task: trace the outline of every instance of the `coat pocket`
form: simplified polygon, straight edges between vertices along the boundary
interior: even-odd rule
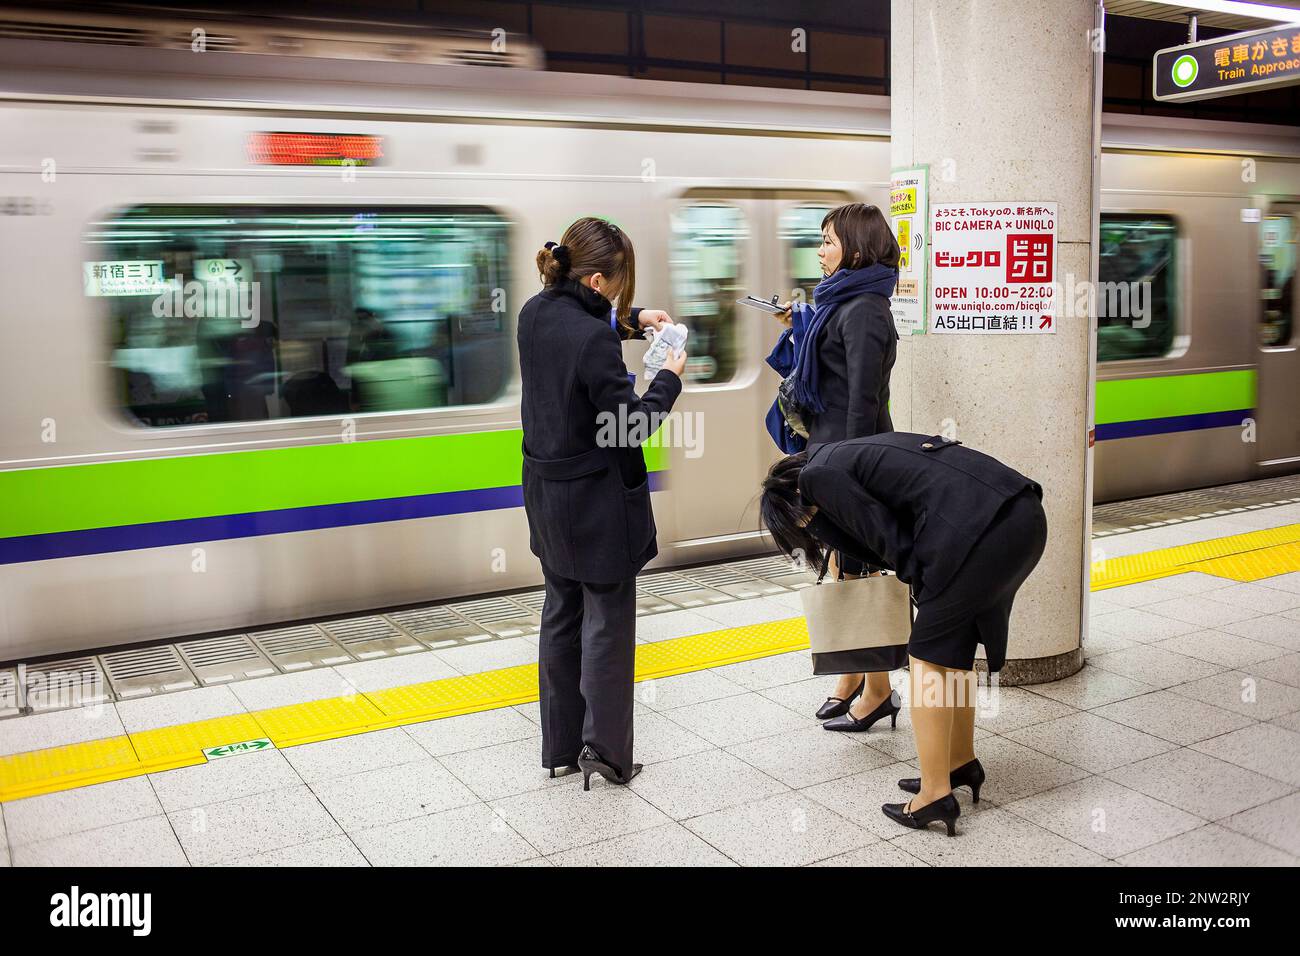
[[[565,533],[572,544],[576,565],[604,564],[604,556],[609,548],[608,540],[611,517],[609,499],[611,490],[622,486],[617,476],[607,465],[599,469],[568,480],[550,482],[564,498]]]
[[[656,535],[656,528],[653,516],[648,480],[632,488],[623,488],[624,509],[627,533],[628,559],[638,560],[652,544]]]
[[[578,577],[594,556],[598,565],[611,519],[617,520],[617,512],[613,512],[605,505],[611,489],[622,485],[604,464],[570,477],[545,478],[533,473],[524,489],[532,549],[544,565],[560,574]]]

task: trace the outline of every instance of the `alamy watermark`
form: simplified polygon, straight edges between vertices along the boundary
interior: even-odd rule
[[[231,280],[202,282],[192,279],[187,282],[179,273],[168,288],[155,297],[152,306],[152,314],[158,318],[201,318],[238,319],[242,329],[256,328],[260,323],[260,283],[256,281]]]
[[[1152,313],[1152,284],[1150,280],[1092,282],[1087,280],[1076,282],[1073,273],[1066,273],[1064,282],[1051,283],[1055,314],[1060,317],[1090,317],[1095,315],[1100,319],[1130,319],[1133,328],[1144,329],[1150,325]]]
[[[629,411],[627,405],[620,405],[617,412],[603,411],[597,414],[597,446],[603,448],[628,448],[641,446],[658,432],[655,444],[664,447],[682,447],[687,458],[695,459],[703,455],[704,421],[702,412],[657,412]]]

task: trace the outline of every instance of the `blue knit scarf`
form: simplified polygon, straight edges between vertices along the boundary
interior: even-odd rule
[[[817,340],[821,330],[836,308],[842,303],[865,293],[873,293],[888,297],[894,292],[899,273],[896,267],[877,263],[857,270],[841,269],[821,281],[814,290],[815,307],[798,343],[792,390],[793,398],[811,413],[822,413],[826,408],[819,393],[819,363],[817,359]]]

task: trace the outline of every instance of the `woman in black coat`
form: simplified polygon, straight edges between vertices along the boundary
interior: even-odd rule
[[[1047,530],[1039,484],[988,456],[937,436],[895,432],[817,446],[774,463],[763,485],[762,517],[782,552],[802,551],[817,561],[826,548],[838,549],[869,564],[890,569],[910,587],[918,609],[907,647],[911,680],[912,718],[922,777],[900,780],[900,788],[919,796],[907,804],[885,804],[882,811],[903,825],[918,828],[940,819],[952,835],[959,808],[952,794],[953,786],[970,785],[976,800],[986,775],[974,753],[975,657],[977,644],[984,644],[990,674],[1000,670],[1006,659],[1009,619],[1016,592],[1036,566],[1045,548]]]
[[[634,249],[626,233],[604,220],[588,216],[571,224],[558,244],[549,242],[536,258],[544,289],[523,306],[518,321],[524,459],[522,484],[532,552],[541,560],[546,590],[539,643],[539,675],[544,768],[581,768],[586,789],[592,772],[622,785],[641,770],[633,761],[633,694],[636,575],[658,552],[642,443],[653,432],[679,396],[686,352],[673,353],[639,399],[622,358],[621,341],[672,320],[663,312],[629,308],[635,286]]]
[[[876,206],[854,203],[834,208],[824,218],[818,255],[824,279],[814,292],[815,309],[801,304],[781,317],[783,322],[792,322],[791,311],[799,310],[800,327],[807,341],[798,348],[808,359],[802,398],[811,398],[807,444],[839,441],[893,431],[889,411],[890,373],[895,362],[898,338],[888,300],[896,285],[900,251],[887,220]],[[853,672],[839,675],[835,689],[817,712],[827,730],[860,731],[869,728],[871,715],[893,697],[888,672]],[[872,569],[839,554],[832,559],[831,573],[861,574]]]

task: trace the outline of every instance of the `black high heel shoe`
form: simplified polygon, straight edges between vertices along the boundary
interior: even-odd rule
[[[876,722],[888,715],[891,721],[891,727],[896,728],[897,714],[902,711],[901,701],[895,691],[891,691],[890,695],[870,713],[861,718],[856,718],[849,712],[828,721],[822,725],[824,729],[831,731],[854,732],[865,732]]]
[[[977,758],[950,772],[950,787],[955,790],[959,786],[967,786],[971,789],[974,803],[978,805],[980,797],[980,790],[986,779],[985,771]],[[903,791],[915,794],[920,793],[921,783],[920,778],[903,778],[898,781],[898,785]]]
[[[907,827],[915,829],[924,829],[932,822],[939,821],[945,824],[949,838],[955,836],[955,823],[960,814],[960,808],[954,796],[950,793],[915,811],[908,812],[904,803],[882,805],[882,811],[891,819]]]
[[[865,675],[856,690],[846,698],[828,697],[815,714],[817,720],[825,720],[837,717],[847,713],[852,704],[865,690]]]
[[[583,774],[584,791],[590,791],[590,776],[595,772],[613,784],[626,785],[636,776],[640,773],[643,768],[642,764],[633,762],[630,774],[624,778],[617,769],[600,758],[591,747],[585,745],[578,758],[578,766]]]

